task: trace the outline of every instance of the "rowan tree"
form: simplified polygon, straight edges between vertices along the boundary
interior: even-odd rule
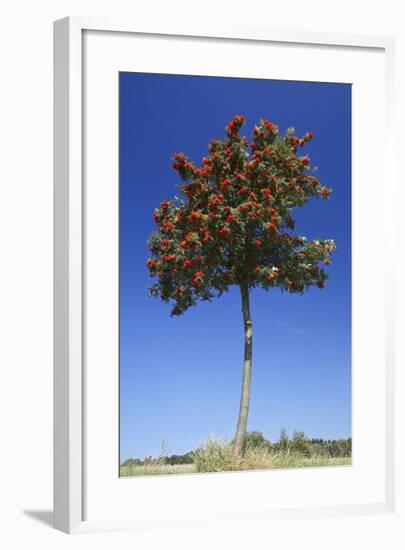
[[[335,247],[333,240],[309,240],[294,233],[293,209],[303,207],[310,198],[328,199],[331,190],[322,185],[315,175],[308,156],[297,153],[312,137],[311,132],[298,139],[292,127],[280,136],[278,126],[263,118],[254,129],[251,142],[239,133],[246,119],[242,116],[235,116],[226,127],[226,138],[210,141],[207,155],[198,167],[182,153],[176,153],[173,158],[173,167],[182,181],[180,188],[181,197],[162,202],[153,212],[157,228],[148,241],[151,255],[147,262],[150,275],[157,278],[150,288],[150,294],[172,304],[171,315],[181,315],[192,305],[220,296],[234,284],[240,288],[245,340],[242,388],[239,413],[234,443],[235,451],[241,455],[244,446],[249,408],[252,365],[252,324],[250,312],[249,295],[251,289],[259,286],[267,291],[272,289],[301,294],[312,286],[324,288],[327,275],[321,264],[330,264],[330,256]]]

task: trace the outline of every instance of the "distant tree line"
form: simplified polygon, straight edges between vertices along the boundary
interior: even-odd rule
[[[294,431],[292,437],[289,437],[287,430],[283,428],[280,433],[278,441],[273,442],[265,438],[262,432],[254,431],[246,433],[245,447],[256,448],[265,448],[275,455],[294,455],[308,457],[324,457],[328,458],[351,457],[352,451],[352,439],[334,439],[308,438],[303,431]],[[135,458],[129,458],[122,463],[122,466],[138,466],[155,463],[171,465],[190,464],[194,463],[194,451],[190,451],[184,454],[173,454],[169,456],[160,456],[156,458],[150,456],[143,459]]]
[[[280,433],[279,439],[275,442],[265,439],[261,432],[254,431],[247,434],[246,445],[253,447],[266,447],[274,454],[292,454],[309,457],[318,456],[334,458],[337,457],[350,457],[352,450],[352,438],[342,439],[334,439],[308,438],[303,431],[294,431],[293,436],[290,438],[285,428],[283,428]]]
[[[156,458],[151,456],[145,457],[144,459],[134,458],[130,458],[126,460],[122,463],[122,466],[139,466],[157,463],[162,464],[174,465],[187,464],[192,464],[194,461],[193,454],[192,450],[182,455],[174,454],[167,456],[160,456]]]

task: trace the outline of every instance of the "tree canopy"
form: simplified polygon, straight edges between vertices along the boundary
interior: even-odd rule
[[[246,121],[243,116],[235,116],[227,125],[224,139],[212,140],[208,147],[208,153],[197,167],[184,153],[176,153],[173,158],[173,167],[181,180],[179,197],[163,201],[153,214],[158,227],[149,238],[150,257],[147,262],[150,275],[157,278],[150,288],[150,294],[172,304],[172,315],[180,315],[200,300],[209,300],[220,295],[232,285],[248,288],[260,286],[264,289],[276,288],[293,293],[302,293],[313,285],[324,287],[327,275],[322,265],[330,264],[329,258],[335,247],[333,240],[307,240],[305,236],[294,235],[293,209],[303,207],[310,198],[328,199],[332,189],[325,187],[315,175],[308,155],[299,155],[298,151],[313,138],[309,131],[301,138],[296,137],[294,128],[288,129],[284,135],[280,135],[278,125],[262,118],[254,129],[251,142],[239,132]]]

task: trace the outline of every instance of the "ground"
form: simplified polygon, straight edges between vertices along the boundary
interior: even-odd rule
[[[255,470],[278,469],[291,468],[314,467],[347,466],[351,465],[351,457],[340,457],[336,458],[322,457],[310,457],[286,456],[274,456],[267,465],[260,464],[257,468],[253,467],[247,468],[242,467],[241,470]],[[120,477],[128,477],[152,475],[186,474],[197,473],[196,464],[181,464],[173,465],[154,463],[136,466],[131,465],[127,466],[121,465],[120,470]]]

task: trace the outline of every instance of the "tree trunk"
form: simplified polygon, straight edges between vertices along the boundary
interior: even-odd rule
[[[252,323],[250,315],[249,292],[248,285],[241,285],[240,289],[242,301],[242,310],[244,325],[244,354],[243,377],[239,414],[236,432],[234,442],[234,449],[239,456],[242,456],[245,441],[250,399],[251,376],[252,366]]]

